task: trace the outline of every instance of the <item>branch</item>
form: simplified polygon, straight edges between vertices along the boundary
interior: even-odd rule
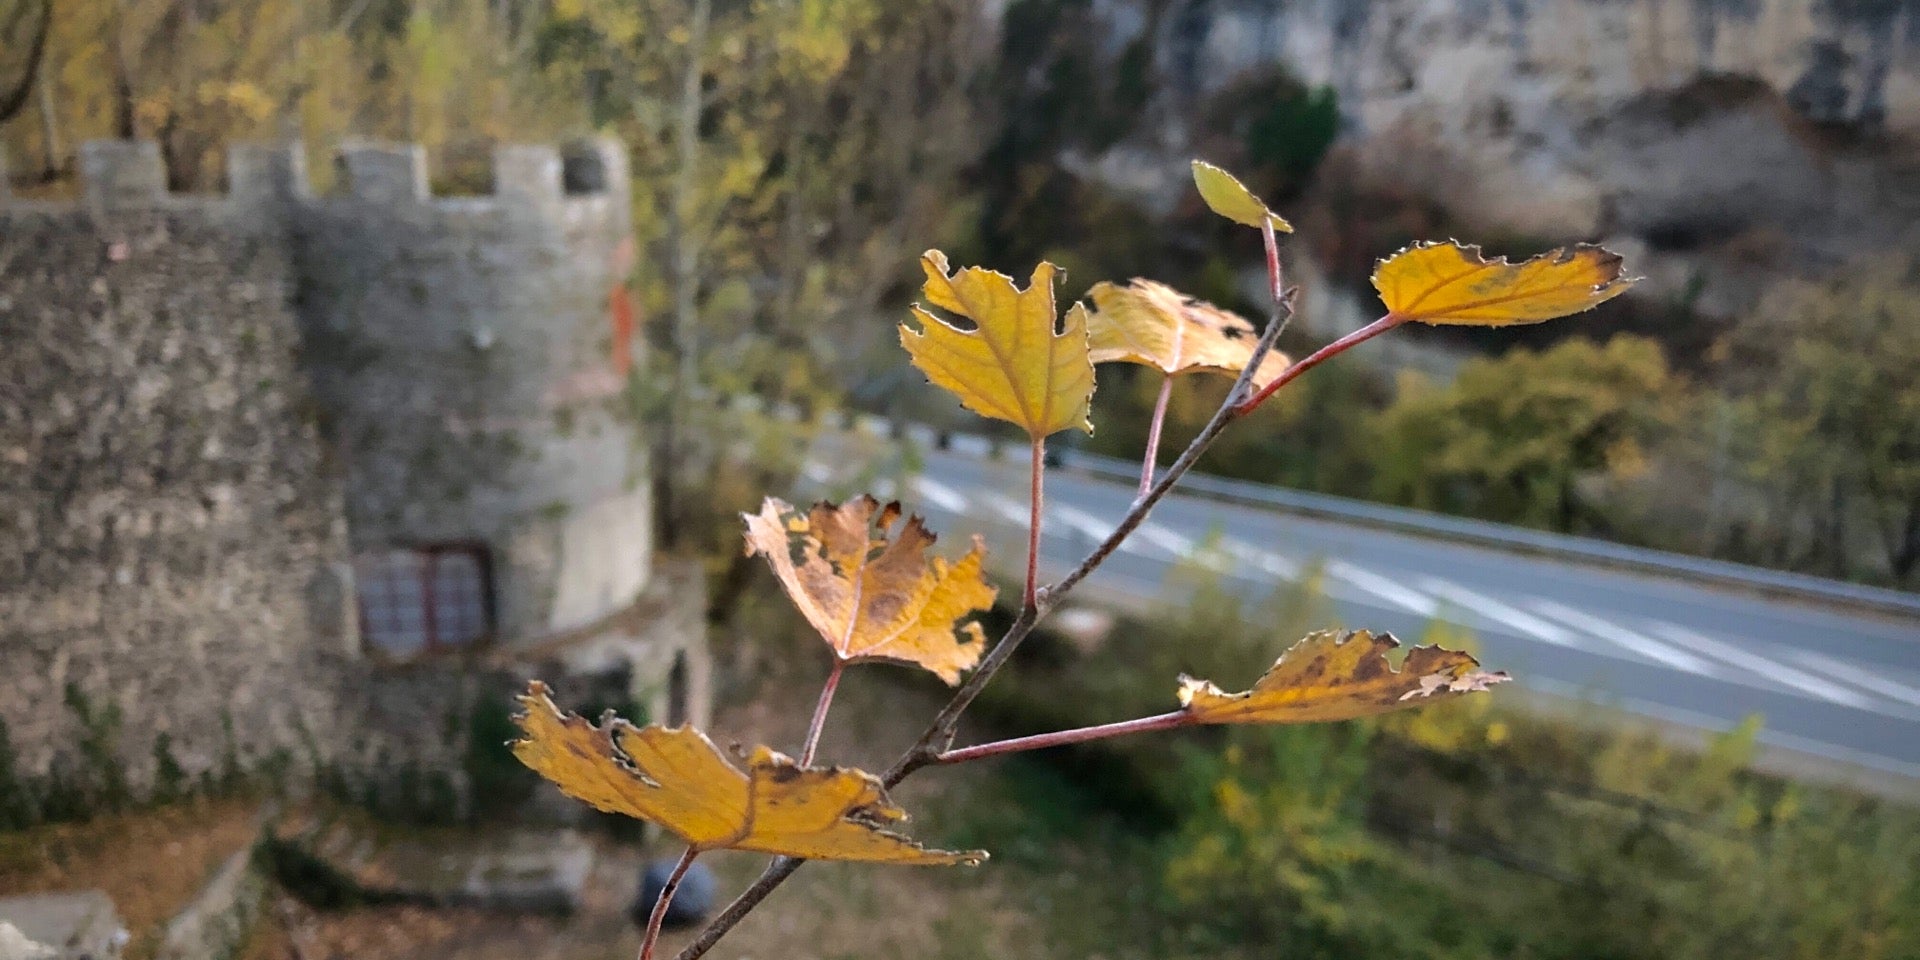
[[[1209,422],[1158,482],[1132,505],[1118,526],[1063,579],[1036,594],[914,745],[898,758],[881,779],[891,789],[921,768],[941,762],[941,756],[966,752],[949,750],[960,717],[1049,610],[1078,583],[1097,569],[1146,518],[1153,508],[1195,464],[1230,422],[1243,415],[1242,399],[1252,394],[1253,377],[1292,315],[1293,291],[1285,289],[1278,266],[1276,240],[1270,227],[1265,232],[1273,290],[1277,295],[1272,315],[1241,374]],[[679,954],[675,960],[698,960],[806,861],[780,856]]]
[[[37,31],[29,44],[26,60],[20,81],[15,87],[0,94],[0,124],[4,124],[24,109],[39,77],[41,63],[47,47],[53,15],[53,0],[42,0],[40,21]]]

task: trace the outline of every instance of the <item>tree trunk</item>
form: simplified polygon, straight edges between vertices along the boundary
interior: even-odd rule
[[[692,232],[699,145],[699,123],[702,105],[703,54],[711,15],[711,0],[692,0],[687,48],[674,135],[676,160],[671,197],[666,212],[673,305],[673,343],[675,358],[663,437],[658,508],[661,521],[661,543],[670,549],[679,540],[677,473],[681,436],[685,431],[692,406],[689,394],[698,384],[698,295],[699,249]]]
[[[5,123],[24,109],[36,85],[41,80],[41,65],[47,47],[53,15],[52,0],[43,0],[39,25],[33,37],[28,43],[26,59],[19,82],[11,89],[0,92],[0,124]]]

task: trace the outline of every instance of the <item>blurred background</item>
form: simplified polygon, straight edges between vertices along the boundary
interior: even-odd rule
[[[956,545],[978,532],[1018,581],[1025,449],[924,384],[896,346],[927,248],[1024,278],[1041,259],[1064,267],[1063,305],[1098,281],[1147,276],[1259,321],[1270,313],[1258,236],[1208,213],[1186,179],[1193,156],[1230,168],[1295,224],[1282,255],[1300,306],[1280,345],[1297,357],[1376,318],[1372,264],[1412,241],[1457,238],[1509,257],[1602,241],[1643,281],[1593,313],[1522,329],[1404,328],[1312,372],[1222,439],[1185,497],[1170,501],[978,704],[962,736],[977,741],[1164,711],[1179,672],[1243,684],[1305,631],[1338,623],[1471,648],[1520,679],[1491,698],[1368,723],[1101,743],[927,775],[899,791],[927,841],[994,851],[978,872],[810,867],[716,950],[715,957],[1911,958],[1920,948],[1920,207],[1920,3],[1891,0],[0,0],[0,924],[0,957],[609,957],[632,953],[640,873],[674,845],[550,794],[505,751],[515,690],[540,676],[568,709],[708,727],[717,741],[796,748],[827,660],[770,579],[740,554],[738,514],[768,496],[898,495]],[[1126,509],[1159,379],[1108,365],[1094,400],[1095,434],[1057,436],[1043,563],[1066,570]],[[883,766],[942,700],[940,687],[882,667],[856,671],[827,730],[827,760]],[[1228,382],[1176,381],[1163,463],[1208,419]],[[712,907],[759,871],[754,856],[713,856]]]

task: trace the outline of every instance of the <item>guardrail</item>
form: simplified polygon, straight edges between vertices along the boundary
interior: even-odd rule
[[[1182,481],[1178,491],[1209,498],[1449,540],[1688,579],[1762,593],[1868,608],[1908,616],[1920,616],[1920,596],[1912,593],[1575,536],[1518,527],[1190,472]],[[1061,454],[1061,467],[1131,485],[1139,481],[1140,463],[1096,454],[1070,451]]]
[[[1866,609],[1907,617],[1920,617],[1920,594],[1568,535],[1203,474],[1191,471],[1181,482],[1177,492],[1229,502],[1392,530],[1397,532],[1646,573],[1685,578],[1697,582],[1762,594]],[[974,455],[1025,459],[1025,448],[1005,448],[986,437],[957,433],[942,434],[923,424],[891,421],[881,416],[843,414],[839,421],[848,429],[903,438],[928,446],[937,446]],[[1139,462],[1067,449],[1056,454],[1060,467],[1132,486],[1139,480]]]

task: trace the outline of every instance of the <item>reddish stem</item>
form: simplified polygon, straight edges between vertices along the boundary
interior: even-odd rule
[[[1133,720],[993,742],[943,752],[934,757],[934,762],[942,764],[960,763],[989,757],[1054,747],[1139,733],[1177,728],[1195,724],[1194,715],[1183,710]]]
[[[1268,397],[1304,372],[1358,344],[1388,331],[1405,322],[1405,318],[1390,313],[1363,327],[1350,333],[1323,347],[1307,357],[1293,364],[1256,394],[1239,405],[1236,412],[1243,415],[1252,411]]]
[[[1172,375],[1164,374],[1150,424],[1143,461],[1142,472],[1138,496],[1144,497],[1151,488],[1157,465],[1157,452],[1159,447],[1163,424],[1169,404],[1173,381]]]
[[[814,711],[800,761],[802,766],[810,765],[813,761],[816,751],[832,701],[845,668],[846,662],[835,655],[832,669],[824,684]]]
[[[1278,251],[1277,236],[1270,220],[1263,222],[1263,235],[1270,286],[1270,293],[1277,307],[1285,302],[1286,296]]]
[[[639,960],[651,960],[670,904],[683,878],[698,855],[698,850],[690,845],[681,856],[666,881],[650,913],[648,923],[639,954]]]
[[[1038,557],[1040,544],[1043,509],[1042,479],[1044,468],[1044,437],[1037,436],[1032,439],[1030,477],[1030,523],[1026,575],[1023,596],[1023,609],[1031,610],[1037,608]]]

